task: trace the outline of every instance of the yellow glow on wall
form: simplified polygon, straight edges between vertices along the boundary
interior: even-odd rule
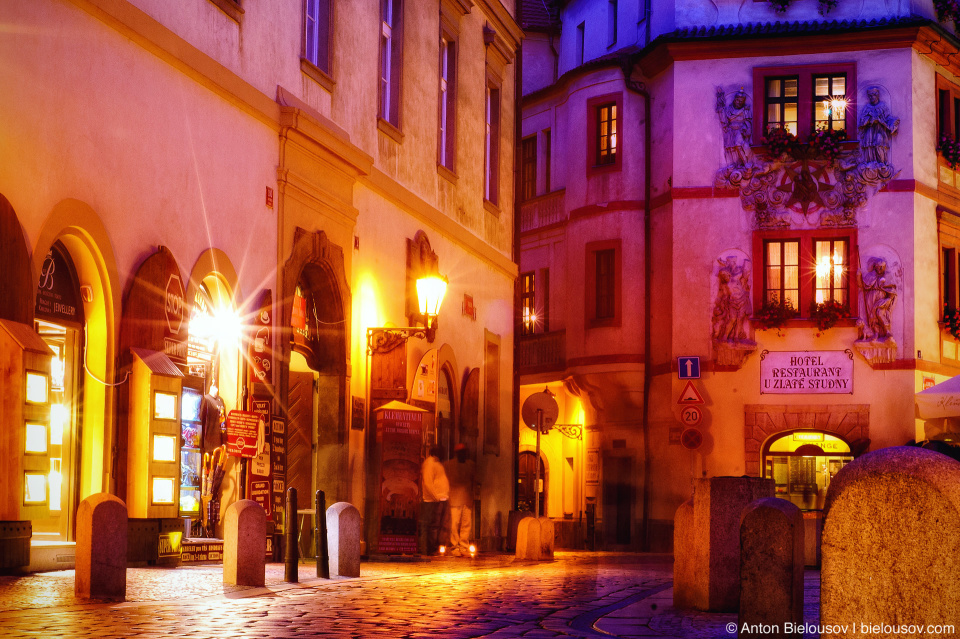
[[[61,511],[61,499],[62,477],[61,469],[62,459],[50,459],[51,467],[49,478],[50,491],[49,500],[49,508],[54,511]]]
[[[46,489],[47,479],[45,473],[24,473],[24,504],[41,504],[47,501],[47,497]]]
[[[48,402],[49,390],[49,380],[47,376],[41,373],[28,371],[26,374],[26,400],[28,403],[43,404]]]
[[[173,436],[158,435],[154,435],[153,440],[153,461],[165,461],[169,462],[176,461],[177,438]]]
[[[152,500],[153,504],[174,504],[174,479],[170,477],[153,477],[152,484],[153,489],[152,491],[153,495]]]
[[[384,322],[384,314],[379,301],[379,285],[374,275],[368,272],[358,274],[356,293],[353,299],[354,303],[353,315],[354,319],[354,342],[351,348],[352,361],[366,367],[366,333],[368,328],[382,326]],[[366,371],[355,370],[354,378],[360,380],[365,379]]]
[[[44,424],[38,423],[28,423],[25,424],[25,452],[32,454],[44,454],[48,452],[47,428]]]
[[[67,422],[69,414],[65,406],[61,404],[51,404],[50,426],[51,430],[50,438],[53,445],[61,444],[63,440],[63,432],[64,426]]]
[[[176,407],[177,403],[177,395],[158,391],[154,393],[154,419],[162,419],[171,420],[176,419],[177,415]]]

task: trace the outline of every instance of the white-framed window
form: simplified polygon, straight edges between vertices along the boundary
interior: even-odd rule
[[[399,128],[400,74],[402,58],[402,0],[381,0],[380,47],[380,100],[379,117]]]
[[[330,20],[331,0],[304,0],[304,58],[309,62],[326,73],[330,74]]]
[[[448,34],[442,33],[440,39],[439,118],[439,124],[438,163],[443,166],[453,171],[455,167],[456,111],[456,98],[457,42]]]

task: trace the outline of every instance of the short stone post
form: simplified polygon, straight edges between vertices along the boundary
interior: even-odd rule
[[[127,557],[127,535],[128,531],[127,510],[125,503],[114,495],[99,493],[82,500],[77,511],[75,575],[75,593],[78,598],[90,598],[120,600],[125,600]]]
[[[541,535],[541,523],[539,519],[533,516],[523,517],[518,526],[516,548],[516,559],[537,561],[541,559],[541,554],[542,548],[540,539]]]
[[[540,523],[540,560],[552,560],[554,556],[555,536],[555,530],[554,523],[549,517],[543,516],[538,518]]]
[[[794,638],[797,633],[788,631],[803,624],[804,524],[801,510],[791,502],[773,496],[754,501],[743,510],[740,527],[740,604],[738,621],[739,637]]]
[[[693,591],[696,580],[696,569],[693,522],[693,498],[680,505],[676,512],[674,522],[674,592],[673,599],[675,608],[682,609],[692,608],[695,600]]]
[[[740,557],[740,517],[744,508],[754,500],[774,495],[774,480],[751,477],[714,477],[694,480],[692,533],[689,544],[675,550],[675,556],[680,551],[688,554],[679,561],[694,561],[694,569],[684,575],[686,579],[692,575],[692,581],[679,583],[680,601],[677,597],[678,588],[675,584],[674,606],[717,612],[735,612],[739,610],[740,583],[739,579]]]
[[[821,625],[830,625],[835,632],[820,635],[824,639],[843,637],[921,636],[907,627],[950,625],[960,630],[960,529],[960,463],[940,453],[916,447],[889,447],[865,455],[848,464],[833,478],[826,499],[822,540],[821,597]],[[925,628],[926,637],[937,633]]]
[[[239,500],[228,507],[224,520],[224,546],[223,583],[247,586],[263,586],[265,582],[266,526],[266,513],[258,503],[252,500]]]
[[[358,509],[348,502],[336,502],[326,510],[326,521],[329,556],[329,576],[360,577],[361,533],[361,518]]]

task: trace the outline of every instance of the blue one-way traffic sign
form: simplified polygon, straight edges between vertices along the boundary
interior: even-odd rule
[[[678,357],[678,379],[700,379],[700,357]]]

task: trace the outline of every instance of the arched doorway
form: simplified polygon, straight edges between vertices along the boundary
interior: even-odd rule
[[[826,492],[833,477],[848,463],[853,460],[849,444],[838,436],[825,432],[810,430],[797,430],[779,434],[767,440],[763,448],[763,477],[775,479],[775,496],[787,499],[803,510],[817,510],[822,509]]]
[[[518,491],[518,511],[534,511],[537,481],[536,475],[537,471],[537,460],[536,453],[529,451],[524,451],[519,454]],[[548,479],[547,470],[542,455],[539,461],[540,482],[539,487],[539,509],[538,516],[544,516],[547,511],[546,507]]]

